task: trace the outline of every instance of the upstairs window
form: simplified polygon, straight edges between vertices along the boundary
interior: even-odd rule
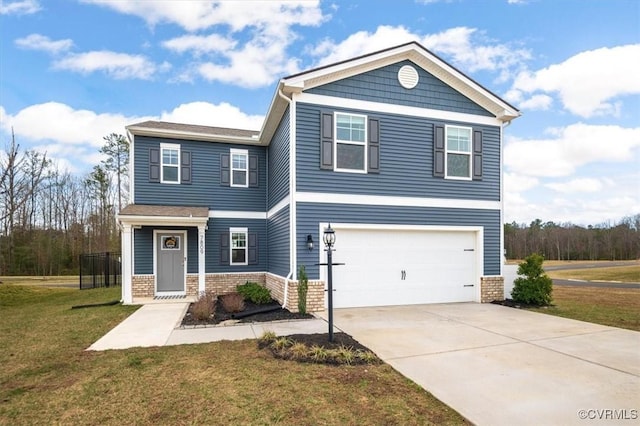
[[[161,144],[161,183],[180,183],[180,146],[173,144]]]
[[[334,170],[339,171],[366,173],[366,152],[367,154],[366,116],[353,114],[335,113],[335,122],[335,166]]]
[[[446,126],[446,177],[454,179],[471,179],[472,167],[472,163],[471,159],[472,153],[472,129],[466,127]]]
[[[248,187],[248,150],[239,150],[233,149],[230,151],[231,159],[231,186],[236,187]]]

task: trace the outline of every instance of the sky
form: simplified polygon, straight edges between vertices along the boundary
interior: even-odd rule
[[[124,126],[147,120],[155,120],[259,130],[280,79],[298,72],[415,40],[523,112],[504,131],[505,222],[527,224],[536,219],[582,225],[614,224],[623,217],[640,213],[640,1],[634,0],[389,0],[331,1],[0,0],[0,150],[10,142],[12,129],[21,148],[43,151],[62,169],[81,176],[99,162],[103,137],[111,133],[125,134]]]

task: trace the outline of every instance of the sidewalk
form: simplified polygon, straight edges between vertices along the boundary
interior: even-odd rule
[[[265,323],[245,323],[230,325],[220,325],[209,327],[185,328],[178,328],[184,315],[188,309],[189,303],[176,303],[148,304],[143,306],[90,346],[87,350],[101,351],[112,349],[124,349],[134,347],[145,347],[203,343],[225,340],[257,339],[266,331],[271,331],[280,336],[284,335],[301,334],[328,333],[328,326],[325,320],[318,318],[305,320],[277,321]],[[341,331],[334,328],[336,332]]]

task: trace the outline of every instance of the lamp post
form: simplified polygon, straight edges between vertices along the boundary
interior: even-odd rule
[[[336,238],[335,231],[331,228],[331,224],[329,222],[328,228],[324,229],[323,240],[326,247],[325,251],[327,251],[327,262],[328,272],[327,276],[328,284],[328,311],[329,333],[329,341],[333,343],[333,298],[332,275],[332,251],[333,251],[332,247],[335,243]]]

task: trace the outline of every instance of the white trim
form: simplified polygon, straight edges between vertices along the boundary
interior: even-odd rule
[[[230,151],[230,187],[241,187],[246,188],[248,187],[249,173],[249,155],[248,150],[244,150],[231,148]],[[234,169],[233,164],[233,155],[243,156],[245,159],[245,169]],[[245,184],[234,184],[234,171],[245,171]]]
[[[181,180],[181,148],[180,144],[160,143],[160,182],[167,184],[180,184]],[[167,167],[173,167],[177,168],[177,181],[168,181],[164,179],[164,169],[165,168],[163,151],[168,150],[177,151],[177,165],[169,164],[168,163]]]
[[[206,247],[206,225],[199,225],[198,228],[198,291],[199,295],[203,294],[206,289],[205,279],[206,271],[206,257],[205,253]]]
[[[450,125],[445,125],[445,138],[444,142],[445,146],[445,157],[444,161],[445,171],[445,179],[471,181],[473,176],[473,129],[474,128],[466,126]],[[448,176],[448,156],[450,152],[453,154],[464,155],[468,156],[469,159],[468,176]],[[451,128],[467,130],[469,133],[469,151],[467,152],[459,150],[449,150],[448,145],[448,133]]]
[[[268,214],[264,212],[246,211],[237,211],[215,210],[210,210],[208,216],[209,218],[226,219],[266,219]]]
[[[446,208],[467,209],[498,210],[501,208],[501,201],[477,200],[455,199],[433,198],[400,197],[394,196],[380,196],[334,193],[298,192],[296,195],[296,201],[301,202],[333,204],[369,205],[386,206],[416,207]]]
[[[269,219],[276,214],[286,207],[289,206],[289,201],[290,201],[288,196],[285,196],[284,198],[277,203],[270,209],[268,211],[265,218]]]
[[[475,244],[476,261],[475,268],[475,302],[480,302],[481,298],[481,282],[484,260],[484,226],[451,226],[429,225],[413,225],[379,224],[347,223],[331,222],[331,226],[334,231],[349,229],[366,230],[405,231],[428,232],[472,232],[476,233]],[[326,263],[326,249],[318,250],[319,263]],[[319,280],[326,282],[326,267],[321,267],[319,271]],[[324,230],[329,224],[325,222],[319,222],[319,235],[323,235]],[[339,239],[339,234],[336,232],[336,239]],[[339,253],[336,251],[338,257]]]
[[[158,285],[157,257],[158,241],[158,234],[167,233],[178,234],[182,234],[183,254],[183,259],[184,265],[183,271],[184,275],[183,280],[183,290],[181,291],[161,292],[162,295],[171,296],[182,295],[186,295],[187,269],[188,269],[187,230],[182,229],[178,230],[168,229],[153,229],[153,257],[154,295],[158,295],[157,285]]]
[[[207,224],[208,220],[208,217],[194,217],[172,216],[156,216],[122,215],[117,215],[115,219],[123,225],[138,226],[196,226],[202,224]]]
[[[334,171],[339,172],[365,174],[368,172],[367,167],[368,135],[368,116],[364,114],[359,114],[336,111],[334,111],[333,125],[334,127],[333,131],[334,136],[333,145],[333,157]],[[338,115],[352,117],[364,118],[364,137],[363,141],[343,140],[338,138]],[[346,145],[363,146],[363,169],[359,170],[358,169],[338,168],[338,144]]]
[[[129,204],[134,204],[135,176],[134,157],[135,149],[134,145],[135,137],[133,133],[126,129],[128,140],[129,138],[129,180],[128,184],[129,188]]]
[[[333,97],[329,96],[307,93],[296,94],[297,101],[311,104],[337,108],[363,110],[380,113],[386,113],[432,119],[437,120],[462,122],[481,125],[500,126],[502,122],[494,117],[484,116],[462,113],[439,110],[417,107],[400,105]]]
[[[259,135],[249,136],[242,136],[220,135],[205,133],[185,131],[170,129],[151,128],[137,125],[131,125],[125,127],[128,133],[135,135],[157,137],[186,140],[193,140],[218,143],[233,143],[247,145],[260,145]]]
[[[233,227],[229,229],[229,266],[244,266],[248,265],[248,254],[249,237],[248,228]],[[233,242],[233,233],[238,234],[244,234],[245,238],[245,245],[244,249],[245,253],[245,261],[241,262],[233,263],[233,249],[234,251]],[[240,247],[235,249],[241,249]]]
[[[289,173],[290,177],[290,213],[289,217],[290,231],[290,268],[289,275],[294,281],[297,280],[297,247],[296,243],[297,239],[297,208],[296,204],[297,200],[297,176],[296,172],[297,162],[297,144],[296,123],[297,105],[299,94],[293,93],[291,97],[290,110],[290,135],[289,139],[290,143],[290,159],[289,163],[290,167]],[[288,297],[288,284],[289,280],[287,278],[285,296]]]
[[[133,260],[133,228],[129,225],[122,225],[121,249],[122,269],[122,281],[121,296],[124,304],[130,304],[133,302],[132,291]]]

